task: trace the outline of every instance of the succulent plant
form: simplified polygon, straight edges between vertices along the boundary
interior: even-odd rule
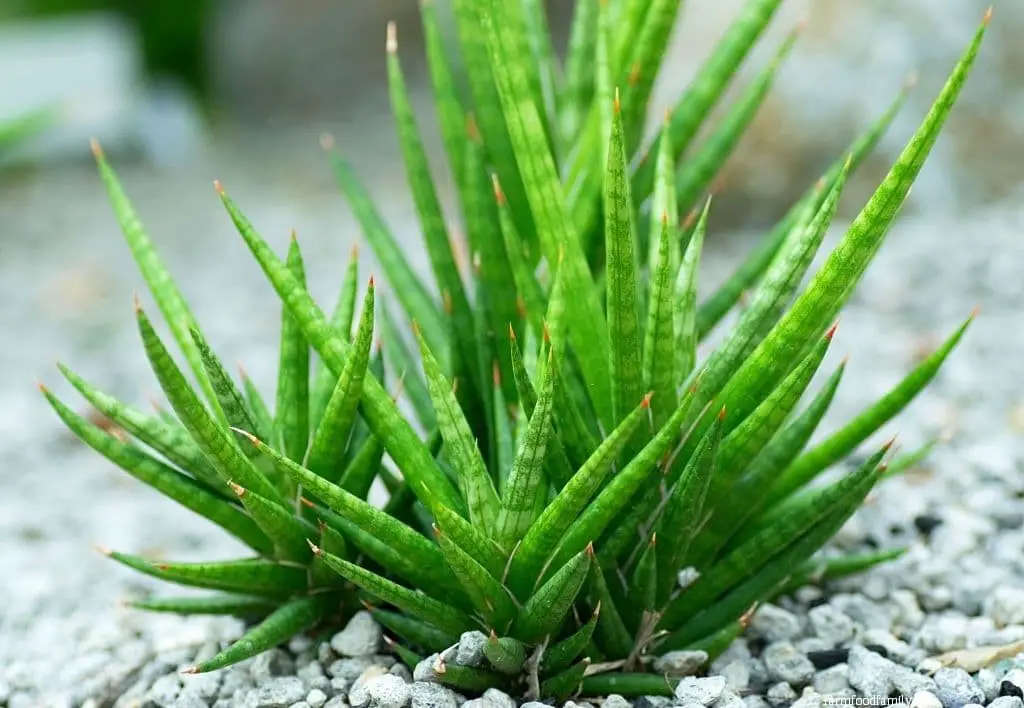
[[[326,315],[307,293],[296,240],[284,260],[277,256],[225,191],[217,187],[229,216],[283,302],[281,361],[275,416],[248,382],[236,384],[213,354],[98,147],[99,166],[124,234],[199,387],[194,389],[139,308],[138,321],[146,352],[175,414],[146,416],[99,392],[65,369],[73,385],[135,440],[94,428],[47,392],[58,413],[79,436],[132,474],[223,527],[254,549],[255,559],[193,564],[153,562],[118,553],[111,557],[150,575],[228,595],[138,602],[154,610],[237,613],[262,617],[240,640],[193,670],[210,671],[255,655],[316,624],[337,622],[363,602],[398,641],[392,645],[402,659],[467,692],[504,684],[530,696],[665,692],[672,683],[649,669],[651,655],[685,647],[719,653],[741,632],[752,606],[808,581],[863,570],[899,552],[819,558],[815,554],[852,515],[879,481],[920,459],[925,449],[888,462],[888,443],[830,483],[818,484],[821,474],[853,453],[922,391],[960,339],[970,319],[883,397],[826,439],[808,446],[843,377],[844,361],[811,393],[833,337],[835,319],[880,246],[968,76],[989,19],[985,19],[916,133],[838,244],[803,287],[847,179],[890,123],[901,99],[797,202],[730,279],[698,304],[697,277],[709,210],[707,187],[763,98],[792,37],[769,68],[680,165],[698,130],[780,2],[750,0],[646,152],[638,151],[650,93],[679,5],[678,0],[579,0],[565,67],[554,61],[540,3],[456,0],[454,6],[470,96],[459,96],[430,4],[422,5],[431,78],[471,259],[451,239],[401,76],[394,26],[387,31],[390,90],[401,145],[436,289],[422,282],[352,169],[326,144],[341,187],[401,306],[400,314],[375,309],[372,279],[353,333],[358,275],[350,263],[335,313]],[[458,666],[445,649],[473,629],[487,633],[483,665]],[[749,293],[736,320],[702,361],[696,348],[742,298]],[[396,375],[412,409],[409,416],[384,387],[383,368]],[[377,477],[391,494],[382,509],[365,500]],[[375,320],[379,318],[385,364],[370,355]],[[310,348],[321,362],[310,389]]]
[[[57,120],[57,111],[51,107],[32,111],[13,117],[0,118],[0,158],[5,157],[7,153],[51,126]]]

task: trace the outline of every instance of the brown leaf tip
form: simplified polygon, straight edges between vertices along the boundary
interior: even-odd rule
[[[319,136],[319,143],[322,150],[326,151],[330,151],[334,149],[336,142],[334,137],[331,133],[325,132]]]
[[[976,319],[980,314],[981,309],[980,305],[974,307],[969,315],[969,320]]]
[[[314,508],[315,504],[309,499],[305,497],[299,497],[299,503],[308,508]]]
[[[312,553],[316,556],[322,556],[323,552],[321,548],[314,544],[312,540],[306,539]]]
[[[511,321],[508,326],[508,329],[510,341],[516,341],[517,339],[514,328]]]
[[[469,139],[474,142],[480,142],[481,138],[479,128],[474,115],[469,113],[466,118],[466,130]]]
[[[804,32],[809,24],[809,18],[802,18],[794,27],[792,33],[794,36],[798,36]]]
[[[188,675],[200,674],[200,670],[199,666],[193,665],[191,666],[187,666],[181,669],[180,673]]]
[[[899,434],[895,435],[888,441],[883,445],[882,450],[887,452],[893,447],[896,442],[898,435]]]
[[[228,481],[228,485],[235,494],[240,498],[244,497],[247,492],[245,488],[238,484],[232,481]]]
[[[669,125],[671,121],[671,107],[666,107],[664,111],[664,122],[665,126]]]
[[[231,427],[231,430],[236,433],[243,436],[248,440],[254,445],[258,447],[265,447],[263,443],[256,436],[251,433],[240,428],[235,427]]]
[[[614,92],[613,105],[613,110],[616,115],[620,113],[621,111],[620,96],[618,87],[616,87]]]
[[[105,546],[97,545],[95,547],[96,551],[105,556],[109,557],[113,555],[113,551]]]
[[[49,394],[49,390],[45,384],[40,381],[36,381],[36,385],[39,391],[45,395]]]
[[[218,180],[214,180],[213,184],[215,190],[219,195],[224,196],[225,192],[222,183]]]
[[[544,342],[550,344],[551,340],[550,331],[548,327],[548,323],[546,321],[542,323],[542,336]]]
[[[396,646],[396,641],[387,635],[382,635],[382,639],[389,648]]]
[[[491,628],[489,634],[489,639],[493,641],[497,641],[498,640],[498,636],[493,628]]]
[[[642,409],[649,409],[651,406],[651,401],[654,395],[654,391],[649,391],[651,392],[646,393],[642,399],[640,405]]]
[[[750,624],[758,608],[759,604],[755,602],[739,619],[739,624],[742,629],[746,629]]]
[[[350,250],[350,260],[357,260],[359,255],[359,247],[358,243],[354,243]]]
[[[500,368],[499,363],[496,359],[492,363],[492,378],[493,384],[496,388],[500,388],[502,380]]]
[[[375,277],[372,273],[369,277],[368,282],[368,288],[372,291],[375,287]]]
[[[994,10],[994,6],[990,6],[986,11],[982,19],[982,23],[987,26],[991,21]]]
[[[661,216],[661,225],[664,227],[668,225],[668,214],[667,210],[663,210]]]
[[[90,149],[92,153],[96,159],[104,159],[104,153],[101,145],[98,139],[92,136],[89,141]]]
[[[627,81],[630,86],[636,86],[639,82],[641,74],[641,65],[638,63],[634,63],[631,67],[629,75]]]
[[[595,619],[599,618],[601,610],[601,603],[602,602],[598,601],[595,606],[593,613],[593,619]]]
[[[142,306],[140,298],[137,292],[133,292],[133,306],[136,316],[142,314]]]
[[[504,207],[507,203],[506,198],[501,188],[499,179],[496,173],[492,175],[492,185],[496,201],[500,207]]]
[[[589,542],[585,550],[585,551],[589,557],[594,558],[596,555],[594,547],[593,542]]]
[[[397,29],[394,21],[388,21],[386,29],[386,52],[393,54],[398,50],[397,33]]]
[[[723,405],[719,412],[718,417],[719,421],[724,421],[726,417],[727,411],[727,406]]]
[[[653,533],[649,542],[649,546],[652,547],[656,546],[656,533],[657,532]]]
[[[831,326],[824,336],[826,340],[831,341],[834,336],[838,326],[838,321]]]

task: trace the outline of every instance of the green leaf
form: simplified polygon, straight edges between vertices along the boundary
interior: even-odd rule
[[[494,578],[501,578],[506,564],[506,557],[490,539],[469,522],[450,509],[440,507],[435,514],[435,523],[447,537],[486,569]]]
[[[314,553],[323,558],[328,565],[348,580],[380,600],[396,607],[414,617],[434,625],[444,631],[459,634],[469,629],[473,624],[469,617],[455,608],[427,596],[420,591],[410,590],[359,566],[325,552],[318,548],[314,548]]]
[[[571,144],[578,133],[584,115],[591,102],[594,90],[594,77],[593,66],[595,58],[597,35],[597,17],[599,4],[598,0],[578,0],[574,5],[565,58],[563,75],[564,83],[560,96],[559,113],[559,125],[563,141],[567,144]]]
[[[71,384],[92,406],[118,426],[157,452],[169,461],[209,485],[212,491],[224,498],[229,498],[227,490],[223,490],[223,481],[185,429],[177,425],[173,425],[156,417],[147,415],[98,390],[59,362],[57,368]]]
[[[137,321],[148,359],[166,396],[185,427],[219,475],[224,483],[234,481],[279,505],[285,505],[285,501],[279,492],[245,455],[228,430],[220,425],[198,397],[174,362],[153,328],[148,318],[141,309],[136,309]]]
[[[766,506],[778,503],[812,480],[823,470],[844,457],[906,407],[927,384],[934,378],[942,364],[959,342],[974,317],[973,313],[937,350],[930,355],[889,392],[838,431],[811,450],[802,455],[786,469],[766,493]]]
[[[383,638],[386,645],[391,652],[395,654],[402,663],[411,670],[415,669],[423,659],[423,657],[409,649],[394,641],[385,635]]]
[[[873,567],[900,558],[908,548],[896,548],[887,550],[861,554],[851,554],[818,559],[812,559],[805,562],[779,591],[779,595],[788,594],[808,584],[818,585],[826,581],[861,573]]]
[[[435,533],[447,564],[472,602],[473,607],[485,620],[490,627],[505,631],[516,614],[516,607],[508,592],[499,580],[435,526]]]
[[[273,546],[267,537],[242,510],[212,492],[204,485],[184,475],[153,458],[131,444],[122,441],[93,425],[66,406],[47,389],[41,386],[41,391],[57,414],[74,434],[96,451],[140,481],[150,486],[183,506],[218,525],[258,552],[268,553],[273,551]]]
[[[371,607],[369,610],[377,623],[400,637],[407,642],[430,651],[441,651],[457,643],[459,639],[458,635],[446,632],[428,624],[403,614]]]
[[[493,630],[483,648],[484,654],[491,666],[503,674],[514,676],[519,674],[527,660],[526,649],[522,642],[510,637],[498,637]]]
[[[782,0],[748,0],[739,14],[731,24],[686,90],[677,101],[671,112],[671,117],[666,131],[677,158],[685,152],[701,126],[736,74],[738,69],[769,22]],[[654,163],[649,159],[644,159],[634,175],[633,193],[641,200],[650,193],[653,181]],[[647,154],[656,154],[657,140]]]
[[[659,245],[652,263],[649,302],[647,310],[647,321],[644,334],[643,365],[643,385],[654,394],[652,401],[652,421],[655,429],[660,428],[677,404],[676,388],[681,377],[677,374],[677,341],[675,331],[671,252],[670,243],[673,239],[674,231],[665,212],[659,231]]]
[[[552,434],[552,408],[554,393],[554,377],[552,354],[549,350],[547,366],[541,373],[541,391],[516,454],[497,518],[495,538],[501,547],[511,549],[521,540],[535,519],[538,507],[546,501],[548,489],[544,468],[548,445]]]
[[[229,484],[259,528],[273,541],[276,551],[275,555],[284,561],[307,562],[312,557],[306,539],[316,536],[316,531],[312,526],[305,522],[291,510],[258,495],[236,484],[229,482]]]
[[[738,423],[773,388],[802,354],[809,343],[823,332],[849,298],[863,273],[881,245],[890,225],[933,145],[961,89],[977,53],[987,24],[987,19],[979,28],[972,42],[963,55],[929,113],[869,202],[853,221],[842,240],[780,321],[742,365],[719,398],[736,414]]]
[[[543,329],[544,295],[530,264],[534,259],[530,258],[525,244],[516,230],[505,194],[501,189],[497,176],[493,176],[493,184],[505,254],[508,259],[514,282],[515,291],[518,298],[517,306],[524,310],[521,314],[533,330],[535,336],[541,338]]]
[[[443,352],[446,339],[446,327],[444,319],[431,294],[412,268],[402,248],[384,221],[364,186],[358,179],[352,167],[333,151],[333,140],[327,140],[325,145],[336,179],[374,254],[383,269],[392,290],[410,319],[418,322],[435,351]]]
[[[465,173],[463,161],[465,145],[465,113],[456,88],[454,76],[446,54],[444,41],[433,0],[421,0],[419,4],[423,30],[427,64],[429,70],[434,97],[434,104],[437,111],[437,118],[451,173],[461,193],[463,186],[460,181]]]
[[[565,618],[589,572],[590,558],[594,552],[591,546],[577,554],[553,574],[550,579],[538,588],[521,608],[513,628],[513,635],[527,642],[538,642],[555,633]]]
[[[608,372],[609,341],[602,325],[600,301],[577,235],[565,207],[565,196],[545,135],[542,121],[533,103],[529,78],[517,56],[515,43],[506,31],[512,6],[495,0],[486,0],[482,4],[479,20],[514,152],[542,250],[549,263],[558,263],[560,252],[565,256],[560,270],[564,270],[568,313],[574,325],[569,333],[599,417],[607,425],[611,420],[611,395]],[[508,181],[500,172],[502,186],[508,191]]]
[[[137,556],[101,549],[105,555],[137,571],[166,581],[188,586],[270,597],[285,597],[307,590],[306,570],[302,566],[261,559],[247,559],[232,561],[189,563],[174,563],[148,560]]]
[[[419,362],[415,360],[398,326],[386,307],[381,307],[381,333],[384,353],[410,402],[422,427],[428,430],[436,428],[436,417],[426,384],[420,373]]]
[[[744,91],[717,123],[714,129],[693,155],[687,157],[676,176],[675,181],[679,209],[685,212],[694,206],[719,172],[752,122],[770,91],[778,69],[791,51],[800,32],[799,28],[791,33],[777,51],[771,62]]]
[[[362,499],[366,499],[374,481],[381,470],[381,463],[384,451],[383,445],[377,437],[369,436],[359,447],[357,452],[343,472],[337,483],[341,488]]]
[[[358,248],[353,246],[348,264],[345,271],[336,305],[331,317],[331,324],[338,333],[346,339],[351,338],[358,291]],[[315,430],[319,425],[325,409],[337,382],[337,376],[322,361],[315,375],[310,397],[310,429]],[[266,437],[260,434],[261,439]]]
[[[711,202],[710,197],[706,202],[685,251],[675,284],[675,305],[674,314],[675,334],[678,339],[676,347],[676,371],[681,380],[685,380],[695,369],[697,358],[697,346],[700,340],[698,326],[698,312],[696,302],[699,269]]]
[[[474,327],[473,315],[453,253],[442,210],[431,174],[429,162],[416,123],[414,111],[409,99],[397,52],[398,48],[395,24],[389,22],[387,30],[387,70],[392,112],[397,128],[409,185],[427,252],[436,283],[445,300],[452,326],[463,332],[472,332]],[[476,362],[479,358],[474,337],[459,337],[453,344],[461,349],[460,354],[468,362]],[[470,373],[478,388],[481,382],[478,372],[471,368]]]
[[[217,405],[215,393],[204,369],[200,355],[190,335],[189,326],[196,326],[196,321],[187,304],[161,259],[115,172],[109,164],[98,142],[94,140],[91,144],[100,175],[122,232],[144,279],[175,339],[207,399],[215,409],[214,414],[222,423],[224,419]]]
[[[319,622],[326,615],[327,605],[323,597],[309,597],[298,599],[281,606],[257,625],[250,629],[240,638],[211,658],[197,665],[183,669],[183,673],[188,674],[204,673],[221,669],[253,657],[279,645]]]
[[[589,658],[585,658],[581,661],[560,673],[544,680],[540,686],[541,695],[555,697],[560,703],[574,693],[578,691],[590,662]]]
[[[342,460],[354,425],[369,361],[374,328],[374,282],[371,276],[364,300],[358,329],[351,352],[326,406],[323,416],[315,433],[304,465],[314,473],[330,481],[335,481],[340,477]]]
[[[734,541],[734,549],[702,574],[700,578],[673,601],[664,616],[666,626],[671,626],[683,617],[707,606],[722,594],[753,575],[766,564],[776,563],[775,559],[828,515],[856,500],[862,500],[876,479],[876,470],[888,447],[876,453],[855,472],[815,494],[813,498],[799,503],[769,519],[763,519]]]
[[[698,334],[702,339],[737,302],[743,292],[751,288],[769,266],[783,241],[810,200],[822,201],[843,170],[848,161],[851,174],[874,148],[906,101],[909,84],[870,128],[850,145],[843,157],[832,164],[818,183],[810,187],[800,199],[750,253],[728,279],[699,307],[697,327]]]
[[[484,669],[447,663],[438,655],[433,666],[433,672],[437,681],[458,690],[477,693],[481,693],[490,688],[499,688],[505,686],[507,679],[501,674]]]
[[[590,594],[597,599],[594,605],[594,613],[598,618],[595,630],[595,636],[600,646],[613,656],[628,656],[633,648],[633,639],[612,596],[600,564],[595,557],[592,563]]]
[[[649,405],[649,398],[645,400],[618,425],[541,513],[528,530],[517,552],[513,555],[509,575],[509,581],[514,591],[521,597],[538,583],[546,560],[550,558],[559,540],[573,524],[576,518],[588,508],[588,502],[601,487],[616,458],[639,426]]]
[[[132,600],[125,603],[130,607],[147,611],[191,615],[228,615],[243,618],[263,617],[280,607],[278,603],[264,598],[260,598],[223,594],[224,595],[148,598],[144,600]]]
[[[802,281],[822,241],[837,207],[840,194],[847,174],[845,170],[813,217],[810,208],[814,204],[809,202],[808,207],[788,236],[739,322],[705,364],[702,375],[705,396],[710,397],[732,383],[728,380],[744,363],[748,356],[770,331],[783,312]],[[733,426],[744,422],[749,411],[746,405],[738,414],[740,419],[731,421]]]
[[[695,566],[703,566],[749,519],[753,518],[763,509],[768,497],[764,491],[776,481],[777,477],[798,455],[812,435],[829,407],[841,380],[845,367],[844,362],[833,373],[809,405],[784,428],[773,436],[729,492],[731,513],[712,516],[697,539],[689,559]]]
[[[371,431],[380,439],[420,500],[429,507],[446,504],[461,508],[457,492],[437,465],[426,445],[417,436],[394,402],[375,377],[368,377],[364,382],[361,411]],[[222,200],[237,229],[277,292],[301,325],[306,338],[333,372],[340,375],[350,351],[348,343],[336,333],[305,289],[277,257],[221,187]]]
[[[282,303],[280,358],[277,393],[275,426],[280,436],[282,447],[292,459],[301,462],[305,456],[309,440],[309,345],[300,327],[286,306]],[[304,287],[306,282],[304,267],[297,240],[293,231],[286,263],[296,280]]]
[[[654,437],[601,491],[576,517],[569,516],[571,525],[559,544],[555,559],[556,565],[567,557],[576,554],[604,532],[619,513],[627,507],[635,494],[651,477],[659,461],[679,439],[682,424],[690,413],[694,396],[691,390],[665,425]]]
[[[630,580],[627,605],[634,620],[634,626],[639,625],[643,613],[656,610],[658,582],[658,546],[656,538],[656,534],[652,534],[649,542],[641,553]]]
[[[718,472],[713,480],[710,493],[713,500],[726,500],[729,491],[774,434],[780,429],[795,407],[820,366],[832,340],[834,328],[825,335],[799,364],[744,422],[731,431],[723,442],[718,460]]]
[[[445,379],[439,363],[431,351],[421,332],[417,328],[416,333],[419,341],[422,360],[428,387],[445,443],[446,454],[457,474],[460,489],[468,507],[470,520],[488,533],[493,529],[500,503],[482,456],[449,382]]]
[[[703,438],[684,468],[669,497],[657,526],[657,531],[663,539],[657,546],[657,575],[656,601],[659,608],[664,606],[677,584],[678,574],[687,558],[691,543],[697,535],[707,518],[706,501],[709,487],[716,475],[721,472],[717,468],[725,409],[723,409]]]
[[[624,121],[628,141],[627,150],[632,152],[641,138],[645,117],[659,69],[663,66],[666,51],[682,4],[681,0],[649,0],[646,5],[642,23],[635,34],[619,34],[620,47],[626,51],[619,54],[625,60],[620,63],[620,79],[626,78],[625,102],[627,111]]]
[[[205,337],[197,327],[192,326],[189,331],[199,352],[221,410],[230,426],[258,432],[258,425],[243,394],[233,382],[220,360],[213,351]],[[254,451],[250,448],[246,449],[244,438],[237,441],[243,445],[243,449],[251,458]]]
[[[600,604],[588,620],[577,631],[553,645],[545,651],[541,661],[541,670],[546,673],[557,673],[569,667],[571,663],[577,659],[591,641],[596,626],[600,615]]]
[[[448,575],[443,569],[443,557],[438,547],[423,536],[381,510],[297,464],[254,438],[253,443],[301,487],[322,501],[333,511],[347,520],[374,539],[378,540],[395,550],[403,561],[402,574],[414,573],[419,584],[444,584]],[[348,529],[340,528],[343,533]]]
[[[674,695],[674,690],[678,680],[658,675],[632,672],[628,673],[610,672],[585,676],[580,684],[581,696],[606,696],[614,693],[625,697],[656,696],[670,697]]]
[[[274,427],[273,418],[261,394],[243,367],[239,364],[239,375],[245,395],[253,420],[257,432],[262,431],[267,439],[271,439]]]
[[[636,233],[626,165],[622,119],[619,103],[616,96],[605,180],[604,199],[607,294],[607,317],[611,354],[612,400],[613,421],[616,425],[643,395],[642,364],[642,347],[638,315],[637,274],[637,262],[634,248]]]
[[[659,143],[656,166],[654,188],[649,213],[647,264],[653,280],[660,266],[658,256],[660,241],[656,236],[668,225],[671,236],[677,236],[675,227],[679,222],[679,209],[676,197],[676,184],[674,158],[670,140],[663,136]],[[681,256],[679,244],[676,238],[670,237],[668,241],[669,255],[669,273],[677,273]],[[670,117],[666,111],[665,125]]]

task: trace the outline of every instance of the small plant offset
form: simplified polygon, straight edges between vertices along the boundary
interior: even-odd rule
[[[363,602],[398,640],[392,646],[403,660],[466,692],[501,686],[530,697],[664,693],[671,681],[649,671],[652,656],[687,647],[720,653],[741,631],[751,607],[806,582],[863,570],[896,554],[814,558],[880,480],[919,459],[921,452],[887,461],[888,444],[828,484],[811,484],[866,441],[922,391],[961,337],[969,320],[890,392],[821,443],[807,447],[844,374],[840,363],[814,393],[807,390],[827,355],[838,314],[878,250],[956,99],[981,43],[987,16],[915,135],[823,265],[803,284],[837,206],[844,182],[885,131],[901,99],[800,199],[729,280],[698,305],[697,276],[708,216],[707,188],[756,111],[794,38],[698,145],[693,138],[779,5],[779,0],[750,0],[647,149],[639,149],[648,99],[678,11],[679,0],[579,0],[565,66],[555,63],[540,2],[454,1],[469,95],[459,96],[430,4],[422,6],[429,62],[444,143],[460,203],[465,240],[450,238],[405,90],[393,25],[386,36],[391,95],[410,185],[439,295],[420,280],[350,167],[328,149],[341,186],[403,309],[399,315],[377,307],[371,279],[357,322],[358,278],[355,258],[348,267],[334,313],[326,316],[307,293],[298,243],[280,260],[218,184],[228,214],[284,303],[280,370],[274,415],[248,381],[235,383],[208,345],[98,147],[100,172],[132,251],[198,386],[193,388],[140,308],[137,317],[147,355],[175,414],[145,415],[99,392],[64,368],[71,383],[134,440],[95,428],[46,392],[61,417],[82,439],[138,478],[218,524],[253,549],[256,558],[194,564],[157,562],[113,552],[111,557],[152,576],[228,594],[137,602],[150,610],[241,614],[261,618],[241,639],[193,671],[211,671],[255,655],[315,625],[339,623]],[[485,666],[455,666],[442,651],[472,629],[487,633]],[[713,352],[698,361],[697,346],[746,294],[744,306]],[[378,478],[391,494],[383,509],[367,503],[370,486]],[[395,400],[401,389],[416,417],[407,419]],[[376,320],[383,348],[371,354]],[[311,378],[311,348],[320,360]]]

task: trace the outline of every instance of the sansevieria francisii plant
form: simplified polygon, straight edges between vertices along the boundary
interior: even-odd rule
[[[794,37],[698,144],[696,133],[781,2],[750,0],[648,145],[641,140],[650,94],[679,9],[679,0],[578,0],[565,63],[555,58],[540,1],[453,0],[466,94],[460,93],[429,2],[422,5],[428,60],[443,141],[462,213],[459,237],[442,211],[400,70],[395,27],[387,28],[387,58],[394,118],[435,284],[424,284],[353,171],[324,140],[342,190],[400,306],[392,312],[376,303],[373,279],[360,299],[356,260],[347,266],[335,311],[326,315],[307,293],[298,243],[293,239],[286,259],[275,254],[219,184],[226,211],[283,302],[280,368],[274,410],[244,377],[237,383],[212,352],[98,146],[93,147],[119,222],[190,373],[179,367],[140,306],[136,315],[145,350],[173,411],[149,416],[112,399],[62,366],[72,385],[128,435],[106,433],[45,392],[61,417],[84,441],[138,478],[224,528],[252,549],[252,558],[194,563],[152,561],[112,551],[109,556],[146,574],[221,594],[140,601],[142,608],[185,613],[231,613],[256,619],[244,637],[192,670],[211,671],[253,656],[313,627],[336,624],[364,604],[395,639],[393,651],[424,674],[468,692],[499,685],[531,697],[665,692],[672,682],[653,672],[651,657],[684,647],[719,653],[741,632],[751,607],[803,583],[858,571],[896,554],[815,557],[879,482],[920,457],[919,452],[889,460],[888,446],[866,451],[863,463],[822,484],[819,476],[859,447],[922,391],[965,331],[967,321],[884,397],[821,442],[808,446],[844,375],[842,362],[810,390],[825,360],[838,314],[878,249],[932,147],[979,50],[988,14],[925,118],[881,184],[817,271],[806,279],[848,177],[876,143],[902,102],[900,98],[797,202],[728,281],[707,297],[697,298],[697,276],[707,224],[709,184],[761,103]],[[488,634],[483,665],[458,666],[444,650],[472,629]],[[744,305],[706,359],[698,360],[697,346],[745,294]],[[366,501],[378,479],[390,494],[383,507]]]

